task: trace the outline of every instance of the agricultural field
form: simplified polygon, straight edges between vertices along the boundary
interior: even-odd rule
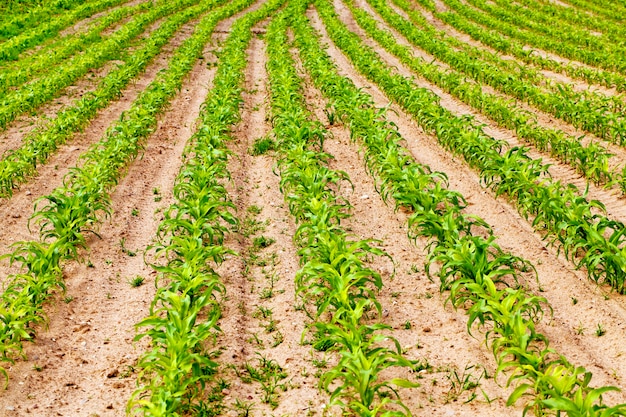
[[[13,0],[0,4],[0,381],[0,416],[367,416],[626,416],[626,5],[613,0]]]

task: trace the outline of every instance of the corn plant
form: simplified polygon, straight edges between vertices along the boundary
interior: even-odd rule
[[[24,85],[4,96],[0,102],[0,129],[4,129],[19,115],[33,110],[58,95],[62,89],[72,84],[80,77],[84,75],[91,69],[98,68],[108,61],[118,57],[121,50],[135,37],[142,33],[151,23],[176,11],[191,6],[194,2],[190,0],[178,0],[174,2],[165,2],[147,13],[142,15],[137,15],[105,41],[90,49],[84,54],[74,56],[67,62],[56,68],[54,72]]]
[[[609,88],[615,88],[621,92],[626,91],[626,77],[618,73],[590,67],[563,63],[554,59],[537,54],[533,54],[528,50],[524,48],[524,43],[483,27],[465,18],[458,13],[451,12],[435,13],[436,17],[460,31],[466,33],[473,38],[497,50],[514,56],[525,63],[566,75],[592,84],[599,84]]]
[[[46,128],[37,129],[26,137],[20,147],[10,151],[0,161],[0,196],[8,197],[12,195],[13,189],[28,180],[30,176],[35,175],[37,166],[45,163],[50,155],[62,144],[71,138],[73,134],[86,126],[96,115],[99,110],[106,107],[111,101],[117,98],[132,79],[142,72],[181,25],[220,3],[213,0],[208,0],[168,17],[166,21],[145,40],[145,44],[128,57],[125,63],[102,79],[95,91],[85,94],[72,105],[61,111]]]
[[[45,18],[50,19],[51,16],[58,16],[74,10],[83,3],[77,0],[63,1],[56,1],[44,4],[36,4],[17,2],[6,3],[0,6],[0,10],[2,13],[0,20],[0,39],[4,40],[36,27]]]
[[[417,73],[481,112],[503,127],[516,131],[518,137],[534,145],[541,151],[548,151],[554,156],[565,163],[571,164],[580,173],[597,184],[610,184],[621,177],[621,173],[610,170],[608,162],[612,155],[600,144],[593,142],[586,146],[582,145],[579,138],[565,133],[559,130],[545,128],[539,125],[532,114],[495,95],[484,93],[480,85],[465,81],[466,75],[452,70],[444,71],[420,58],[415,58],[409,48],[398,44],[392,34],[387,31],[379,29],[376,21],[367,12],[357,8],[349,1],[345,1],[361,27],[387,50],[395,55]],[[371,0],[388,22],[405,34],[411,34],[411,39],[415,39],[419,31],[415,26],[395,13],[382,2]]]
[[[121,7],[114,10],[95,24],[87,32],[64,37],[51,45],[44,47],[36,53],[22,58],[13,66],[5,65],[0,72],[0,94],[6,94],[10,87],[15,87],[23,84],[45,71],[49,71],[61,62],[76,53],[102,41],[103,37],[102,32],[120,21],[124,18],[136,13],[144,12],[149,8],[145,2],[137,5]]]
[[[483,220],[463,214],[464,199],[457,192],[443,192],[447,187],[444,174],[434,175],[429,168],[416,164],[401,145],[395,126],[384,118],[384,113],[370,105],[354,106],[354,95],[364,95],[357,101],[371,104],[371,99],[348,79],[337,75],[336,70],[305,19],[301,18],[294,24],[295,38],[305,66],[316,84],[328,98],[338,117],[350,126],[351,136],[362,144],[368,169],[377,180],[379,193],[388,201],[392,196],[396,206],[411,210],[409,221],[410,236],[424,236],[430,238],[426,268],[428,274],[440,276],[441,291],[449,291],[448,300],[457,308],[467,308],[469,332],[474,326],[486,329],[485,338],[498,363],[497,373],[508,373],[508,384],[515,388],[508,401],[511,405],[525,397],[525,411],[567,413],[571,415],[620,415],[626,412],[626,404],[610,407],[602,404],[602,394],[616,388],[612,387],[593,388],[589,386],[591,374],[579,367],[575,367],[551,348],[546,337],[536,330],[536,325],[541,319],[547,306],[545,299],[530,294],[518,285],[518,277],[523,274],[537,274],[529,262],[505,252],[496,244],[493,233]],[[351,41],[326,0],[317,0],[316,6],[334,41],[348,52]],[[442,131],[448,128],[440,125],[436,128]],[[438,190],[433,196],[429,190]]]
[[[463,16],[467,19],[496,30],[512,38],[517,39],[545,50],[554,52],[564,57],[579,61],[594,67],[599,67],[604,69],[618,72],[623,74],[626,66],[618,51],[611,49],[605,51],[591,50],[554,39],[547,36],[533,33],[523,30],[512,24],[502,19],[490,15],[469,5],[465,5],[455,0],[445,0],[446,5]],[[480,4],[480,3],[472,0],[471,5]]]
[[[286,31],[288,21],[302,14],[301,4],[296,3],[274,19],[268,27],[267,36],[269,61],[268,65],[274,132],[279,156],[280,188],[298,225],[294,238],[299,247],[301,268],[296,275],[296,292],[305,301],[306,310],[312,320],[309,327],[315,335],[314,348],[337,351],[340,357],[339,362],[320,376],[320,385],[331,393],[330,403],[356,415],[369,416],[405,416],[411,414],[396,391],[400,387],[414,387],[418,385],[405,379],[384,380],[379,373],[392,366],[415,368],[417,363],[403,357],[398,341],[380,332],[391,330],[384,324],[365,324],[365,311],[374,310],[380,317],[382,309],[375,296],[383,284],[380,274],[364,265],[365,256],[387,256],[370,241],[351,241],[340,225],[341,219],[349,217],[349,203],[336,195],[337,190],[350,182],[346,173],[332,170],[325,165],[330,157],[321,150],[325,134],[319,122],[311,120],[304,106],[301,84],[289,52]],[[391,340],[394,348],[386,347],[385,340]]]
[[[13,253],[4,255],[24,271],[19,274],[8,277],[7,284],[0,303],[0,309],[6,311],[7,322],[0,323],[0,343],[3,347],[3,361],[11,361],[22,355],[22,340],[29,340],[34,333],[30,324],[43,321],[42,305],[56,285],[62,287],[62,262],[73,259],[80,259],[82,250],[86,249],[86,234],[97,233],[97,226],[110,212],[110,196],[125,168],[140,152],[146,137],[151,133],[157,121],[157,117],[180,88],[184,77],[191,69],[218,22],[244,8],[249,2],[241,1],[217,8],[202,19],[195,31],[175,52],[166,71],[162,72],[135,101],[128,112],[111,128],[100,142],[93,145],[82,157],[83,165],[79,168],[72,168],[64,179],[64,184],[49,195],[38,200],[32,224],[39,227],[41,242],[18,242]]]
[[[391,9],[386,3],[376,0],[368,0],[379,13],[413,43],[419,46],[451,67],[480,83],[485,83],[505,94],[513,96],[555,116],[581,129],[594,134],[601,138],[622,145],[626,124],[623,115],[624,104],[620,98],[601,95],[589,92],[576,92],[573,88],[562,83],[549,83],[546,88],[539,85],[546,79],[538,77],[537,72],[516,66],[511,67],[510,62],[459,41],[449,36],[438,39],[439,32],[416,11],[411,9],[407,0],[393,0],[399,5],[414,19],[410,23]],[[420,30],[415,30],[414,23],[419,22]]]
[[[45,22],[39,21],[37,25],[31,30],[22,33],[12,37],[0,45],[0,61],[12,60],[16,60],[21,52],[29,48],[37,45],[47,39],[53,37],[65,28],[77,21],[114,6],[121,4],[124,0],[101,0],[96,2],[88,2],[68,13],[64,13],[58,17]]]
[[[246,58],[245,51],[252,34],[251,27],[275,11],[284,1],[276,0],[264,4],[259,10],[247,14],[235,23],[221,53],[214,85],[203,106],[199,127],[185,150],[185,163],[178,174],[173,192],[176,202],[167,209],[157,232],[157,242],[152,248],[157,258],[166,260],[164,265],[151,265],[159,274],[159,280],[168,283],[159,287],[152,303],[150,315],[135,326],[139,331],[135,341],[148,336],[152,342],[152,349],[143,355],[138,365],[141,370],[138,387],[127,404],[127,413],[151,416],[169,416],[203,412],[219,412],[219,405],[207,404],[203,393],[207,385],[212,383],[219,364],[212,358],[218,354],[210,351],[208,341],[219,332],[218,321],[221,314],[219,299],[226,289],[213,268],[234,252],[223,246],[228,230],[227,225],[238,225],[234,209],[223,183],[231,177],[226,167],[229,155],[226,146],[232,128],[238,120]],[[252,4],[249,0],[230,3],[220,17],[225,17]],[[218,19],[211,19],[213,28]]]
[[[359,37],[343,28],[330,7],[325,7],[329,32],[336,40],[366,77],[377,84],[395,101],[417,120],[426,132],[433,134],[444,148],[463,157],[470,166],[478,170],[484,183],[498,195],[505,195],[516,204],[520,213],[528,219],[534,217],[533,224],[536,229],[543,231],[546,239],[560,248],[577,268],[585,268],[590,279],[599,283],[604,282],[620,292],[626,291],[626,272],[623,249],[626,245],[624,238],[624,224],[606,217],[602,205],[597,202],[587,200],[585,194],[572,185],[550,180],[548,174],[548,166],[541,161],[528,157],[526,148],[515,147],[505,150],[505,142],[488,136],[468,117],[457,117],[439,105],[437,96],[429,90],[418,87],[413,81],[395,73],[383,63],[377,53],[365,45]]]

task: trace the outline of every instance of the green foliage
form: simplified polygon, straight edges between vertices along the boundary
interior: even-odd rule
[[[387,255],[367,240],[351,241],[339,224],[342,219],[350,216],[350,207],[347,201],[337,195],[337,191],[350,182],[347,173],[330,169],[327,165],[331,157],[321,150],[326,132],[319,122],[311,120],[304,104],[301,82],[296,73],[287,38],[286,29],[288,21],[304,15],[305,2],[294,2],[284,13],[277,16],[268,27],[266,37],[268,44],[268,69],[273,129],[277,145],[278,165],[281,174],[280,187],[298,226],[294,239],[299,247],[301,267],[296,276],[296,290],[313,322],[310,329],[316,337],[312,347],[319,350],[337,350],[341,358],[337,364],[321,373],[320,385],[331,393],[331,404],[360,416],[411,416],[396,390],[401,387],[414,387],[418,385],[405,379],[384,379],[380,374],[391,366],[415,368],[416,363],[405,358],[397,341],[384,332],[391,329],[382,323],[370,324],[366,312],[376,312],[380,318],[382,309],[375,297],[383,284],[380,274],[366,266],[367,259]]]
[[[483,220],[463,213],[464,199],[457,193],[448,190],[445,176],[416,163],[400,145],[401,141],[395,127],[384,118],[384,111],[371,107],[371,98],[345,78],[338,76],[333,64],[304,18],[299,18],[294,25],[295,39],[305,66],[316,84],[328,98],[339,119],[350,126],[352,138],[362,143],[367,169],[377,180],[377,187],[384,199],[394,198],[396,207],[410,210],[409,236],[425,236],[431,240],[426,268],[427,274],[440,277],[441,291],[449,291],[448,300],[453,306],[467,308],[469,332],[476,327],[485,329],[485,337],[498,363],[497,373],[508,372],[508,384],[516,387],[507,402],[512,405],[524,396],[526,412],[566,412],[571,415],[624,415],[626,405],[609,406],[602,404],[602,394],[617,388],[611,387],[591,388],[591,374],[583,368],[574,366],[550,348],[547,338],[535,329],[547,307],[545,299],[530,294],[518,285],[518,276],[537,274],[527,261],[503,251],[496,243],[492,231]],[[575,217],[586,219],[572,226],[581,228],[584,221],[594,225],[592,211],[602,206],[567,193],[571,188],[542,179],[546,169],[542,164],[527,157],[525,149],[517,148],[504,151],[504,144],[487,137],[466,118],[455,118],[440,107],[436,98],[430,93],[416,87],[412,82],[392,73],[382,61],[341,23],[327,0],[316,0],[315,4],[331,38],[363,74],[378,84],[410,112],[427,132],[434,133],[445,147],[465,157],[469,164],[480,169],[485,182],[497,191],[519,199],[522,213],[535,214],[549,210],[546,206],[537,207],[539,193],[546,189],[551,201],[567,201],[568,215],[557,224],[571,224]],[[324,337],[324,328],[318,325],[318,339],[338,343],[339,337]],[[467,386],[462,373],[456,382],[459,387]],[[617,227],[614,222],[601,227]],[[573,233],[559,236],[577,236],[574,228]],[[601,235],[607,228],[596,232]]]
[[[204,103],[199,126],[185,152],[185,162],[178,175],[173,192],[175,201],[165,212],[157,233],[158,241],[151,249],[156,255],[165,261],[163,265],[152,265],[166,285],[158,288],[150,309],[150,315],[135,326],[142,331],[134,339],[151,338],[153,348],[140,359],[138,366],[141,370],[138,387],[127,405],[127,413],[153,416],[204,415],[221,415],[223,407],[221,403],[223,382],[213,380],[219,364],[211,358],[217,355],[209,350],[209,342],[220,331],[217,322],[221,314],[219,297],[224,295],[225,288],[214,268],[233,252],[223,245],[230,226],[238,226],[238,221],[234,214],[235,207],[229,200],[224,184],[231,177],[226,167],[229,154],[226,146],[230,130],[238,120],[246,58],[245,49],[252,35],[251,26],[268,16],[282,4],[282,0],[266,2],[259,10],[247,14],[234,24],[220,55],[214,86]],[[190,52],[190,59],[197,55],[219,21],[251,5],[252,0],[238,0],[216,10],[205,17],[196,33],[197,48]],[[216,386],[215,395],[211,395],[208,402],[203,400],[206,385]],[[274,392],[269,392],[268,402],[275,401]]]
[[[250,154],[254,156],[262,155],[267,153],[267,152],[275,150],[276,146],[275,142],[270,138],[266,137],[262,137],[255,140],[250,150]]]

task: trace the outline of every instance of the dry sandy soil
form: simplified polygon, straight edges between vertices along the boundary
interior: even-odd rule
[[[46,308],[49,323],[25,349],[26,358],[9,367],[9,387],[0,394],[0,416],[121,416],[137,383],[136,361],[147,349],[147,341],[133,342],[137,323],[146,316],[155,291],[155,272],[145,263],[164,209],[172,202],[171,188],[182,163],[183,147],[193,133],[200,109],[215,74],[215,52],[240,14],[221,22],[199,61],[149,139],[144,154],[132,164],[113,194],[113,215],[100,228],[101,239],[91,239],[85,263],[66,264],[64,274],[67,292],[56,294]],[[302,343],[307,317],[298,307],[293,282],[300,263],[292,240],[296,227],[282,199],[273,154],[251,156],[248,150],[256,139],[270,133],[264,28],[267,21],[257,26],[249,48],[242,121],[234,128],[229,169],[233,177],[228,188],[240,220],[250,227],[230,234],[226,244],[242,256],[232,257],[218,269],[227,287],[218,345],[226,347],[220,358],[222,377],[231,383],[224,392],[227,416],[239,416],[236,403],[253,403],[252,416],[303,416],[340,415],[336,410],[325,410],[329,395],[318,389],[316,374],[335,359]],[[465,312],[453,310],[424,272],[426,240],[409,241],[406,232],[406,215],[383,202],[364,166],[358,146],[351,141],[346,125],[327,126],[329,134],[324,150],[335,157],[330,166],[348,173],[355,190],[343,190],[355,214],[344,224],[356,238],[375,238],[394,261],[377,260],[371,265],[386,278],[380,298],[385,310],[384,319],[411,358],[426,361],[431,367],[418,375],[421,387],[403,391],[402,397],[415,415],[448,416],[521,416],[521,409],[504,406],[510,392],[503,374],[494,380],[495,361],[479,329],[468,335]],[[475,171],[441,149],[434,138],[424,133],[408,114],[392,105],[387,117],[396,124],[416,160],[448,175],[451,188],[459,191],[469,200],[468,212],[481,216],[493,227],[502,248],[530,260],[537,268],[540,281],[527,284],[547,299],[555,312],[540,327],[560,354],[593,372],[595,385],[625,386],[626,370],[624,339],[626,307],[625,297],[595,285],[546,243],[509,203],[483,188]],[[0,251],[8,253],[13,242],[38,237],[27,228],[34,201],[60,185],[65,173],[79,162],[79,155],[100,138],[166,64],[173,51],[192,32],[194,21],[184,26],[142,75],[123,91],[121,98],[99,113],[87,129],[65,145],[12,198],[0,202]],[[96,79],[107,74],[108,66],[66,90],[52,103],[13,123],[0,137],[2,151],[17,146],[25,132],[44,115],[53,115],[76,95],[93,88]],[[263,403],[261,386],[242,382],[237,373],[247,361],[254,364],[262,357],[276,361],[288,373],[277,393],[275,410]],[[345,56],[330,41],[316,10],[307,13],[341,72],[371,94],[377,106],[386,106],[390,100],[376,87],[358,74]],[[440,95],[442,105],[455,114],[473,114],[489,134],[517,145],[516,133],[499,128],[477,112],[422,79],[418,83]],[[325,101],[298,62],[298,71],[306,81],[305,95],[311,112],[326,124]],[[589,195],[605,202],[612,217],[626,221],[624,201],[614,193],[591,186]],[[552,165],[552,176],[581,185],[585,181],[569,167],[542,155]],[[334,1],[342,21],[363,38],[349,11],[338,0]],[[250,253],[254,236],[275,240],[252,261]],[[401,75],[412,76],[409,69],[368,40]],[[610,404],[626,402],[624,392],[605,396]],[[460,380],[467,379],[476,385],[467,391],[459,388]],[[138,275],[145,279],[144,285],[132,287],[129,282]],[[2,278],[12,271],[4,262],[0,267]],[[599,324],[607,331],[601,338],[595,335]],[[272,310],[271,318],[259,314],[263,309]],[[364,0],[354,2],[369,11]]]

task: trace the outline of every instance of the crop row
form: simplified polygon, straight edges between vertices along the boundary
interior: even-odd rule
[[[572,77],[590,82],[607,81],[603,83],[609,87],[621,85],[626,80],[626,76],[618,73],[573,63],[562,63],[548,56],[536,53],[531,49],[527,49],[527,44],[520,42],[516,43],[514,39],[505,39],[496,32],[491,32],[479,26],[474,25],[466,19],[461,18],[454,12],[435,13],[435,15],[445,21],[448,17],[459,21],[461,25],[473,27],[484,33],[488,34],[486,38],[495,38],[499,47],[506,44],[509,48],[513,44],[515,48],[514,55],[533,66],[525,66],[514,60],[503,59],[499,54],[495,54],[482,48],[478,48],[448,35],[445,31],[437,31],[432,24],[428,23],[418,11],[410,10],[410,19],[418,23],[431,34],[438,34],[438,38],[453,48],[463,51],[475,59],[487,62],[512,75],[533,85],[539,86],[548,93],[558,96],[563,100],[572,102],[589,101],[586,107],[598,110],[600,115],[606,112],[621,113],[624,109],[624,103],[621,97],[616,97],[591,90],[577,91],[568,83],[552,80],[538,71],[536,67],[557,72],[563,72]],[[400,0],[398,4],[405,9],[408,3]],[[430,4],[429,0],[417,0],[424,4]]]
[[[33,339],[35,330],[30,326],[44,321],[43,306],[54,287],[63,287],[62,267],[66,261],[81,259],[81,250],[87,249],[87,236],[97,234],[96,230],[101,221],[111,213],[111,194],[128,164],[141,152],[145,141],[156,125],[158,116],[181,87],[185,75],[190,71],[209,39],[217,22],[235,11],[232,6],[225,6],[217,9],[202,20],[194,32],[175,52],[167,67],[140,95],[133,103],[131,107],[98,143],[94,144],[82,157],[83,166],[72,168],[63,181],[63,185],[57,188],[49,195],[38,199],[31,221],[39,227],[40,241],[25,241],[16,243],[14,251],[5,256],[22,271],[5,279],[6,288],[0,299],[0,309],[3,313],[0,323],[0,352],[2,361],[11,362],[23,355],[22,341]],[[0,368],[7,378],[6,369]]]
[[[626,18],[626,8],[619,3],[605,0],[597,0],[593,1],[583,0],[567,0],[566,3],[576,7],[578,9],[590,11],[595,15],[602,17],[604,19],[612,20],[620,25]]]
[[[40,21],[33,29],[11,37],[6,41],[0,44],[0,62],[10,60],[14,60],[18,59],[20,53],[44,41],[57,35],[59,32],[75,22],[99,12],[123,3],[125,0],[101,0],[85,3],[68,13],[64,13],[57,17],[45,22]]]
[[[396,207],[410,209],[409,234],[414,238],[424,237],[430,240],[426,269],[429,273],[436,269],[441,282],[440,291],[449,291],[448,299],[454,307],[467,309],[469,332],[475,324],[484,329],[487,344],[492,350],[498,364],[497,373],[509,372],[507,384],[516,386],[506,403],[510,405],[525,397],[524,411],[567,413],[571,416],[594,416],[625,415],[626,405],[610,407],[602,404],[602,395],[616,387],[591,388],[591,374],[583,368],[574,366],[550,347],[546,336],[537,331],[536,326],[543,316],[546,300],[531,294],[519,286],[518,278],[535,270],[528,261],[505,252],[497,245],[492,231],[482,219],[462,213],[466,202],[459,193],[448,190],[445,174],[431,171],[429,167],[415,163],[409,152],[400,145],[402,141],[396,126],[386,120],[383,111],[373,106],[371,97],[355,86],[348,78],[339,76],[334,65],[321,46],[311,27],[302,18],[294,30],[305,66],[311,74],[315,83],[329,100],[337,118],[350,127],[351,137],[363,146],[367,169],[377,181],[381,196],[388,201],[393,197]],[[335,42],[347,29],[340,24],[326,0],[317,0],[315,4]],[[346,44],[352,37],[347,36],[339,42],[353,59]],[[354,44],[354,52],[361,46]]]
[[[319,350],[338,352],[339,361],[320,376],[320,385],[331,392],[330,405],[360,416],[403,416],[411,414],[398,395],[397,387],[414,387],[418,385],[403,378],[383,379],[381,372],[391,367],[404,367],[415,369],[419,364],[404,357],[399,342],[387,334],[390,327],[380,322],[372,323],[367,314],[368,310],[381,317],[382,307],[375,294],[384,286],[380,274],[365,265],[366,258],[384,256],[384,252],[374,247],[369,240],[351,240],[340,224],[341,220],[351,216],[349,202],[335,194],[338,189],[350,181],[346,172],[332,170],[326,165],[331,157],[322,150],[325,131],[318,121],[312,120],[304,104],[301,81],[296,72],[293,59],[290,54],[286,29],[289,22],[300,17],[304,12],[301,2],[290,2],[290,7],[272,21],[267,29],[268,71],[273,132],[278,144],[278,166],[280,173],[280,188],[297,225],[295,236],[301,267],[296,276],[296,293],[305,300],[306,309],[312,321],[308,326],[314,336],[313,347]]]
[[[143,45],[126,58],[125,62],[102,79],[94,91],[86,93],[72,105],[65,108],[54,117],[48,126],[35,130],[24,138],[20,147],[10,151],[0,160],[0,196],[5,197],[11,196],[14,188],[25,182],[28,178],[36,173],[37,166],[45,163],[48,158],[59,146],[67,141],[75,133],[86,126],[95,116],[99,110],[103,109],[113,100],[119,97],[122,91],[137,75],[141,73],[182,25],[205,12],[216,4],[221,4],[225,0],[213,0],[202,2],[195,6],[188,8],[169,17],[150,36],[143,41]]]
[[[357,8],[350,2],[346,0],[359,25],[382,46],[396,56],[418,74],[483,113],[501,126],[515,131],[518,137],[535,146],[539,151],[548,151],[564,163],[570,164],[588,179],[597,183],[615,182],[620,184],[622,191],[626,193],[626,182],[621,172],[614,172],[609,167],[610,153],[600,143],[592,142],[585,146],[581,143],[579,138],[555,129],[545,128],[537,123],[536,118],[533,114],[519,108],[509,101],[492,94],[485,93],[479,84],[467,82],[464,75],[452,70],[446,71],[413,55],[410,48],[399,45],[392,34],[379,28],[375,20],[367,12]],[[418,30],[408,21],[396,14],[381,1],[371,0],[371,2],[389,24],[408,36]]]
[[[607,19],[600,19],[591,16],[585,13],[581,13],[574,8],[563,7],[549,2],[543,2],[534,0],[530,0],[525,3],[527,7],[519,10],[525,13],[533,12],[532,16],[542,23],[559,25],[563,22],[567,22],[575,27],[582,27],[600,34],[601,37],[618,42],[626,34],[626,30],[620,25]]]
[[[147,328],[134,339],[151,338],[151,349],[143,355],[138,364],[141,371],[140,381],[146,384],[136,389],[126,411],[147,416],[177,416],[192,413],[196,415],[217,415],[221,410],[219,404],[211,404],[212,399],[207,397],[208,386],[217,370],[218,364],[212,359],[217,355],[209,349],[210,340],[219,332],[218,321],[221,316],[219,294],[224,295],[225,288],[213,266],[220,264],[231,251],[224,246],[224,239],[228,231],[227,225],[236,225],[237,221],[224,184],[230,177],[227,167],[229,153],[226,147],[232,127],[239,121],[244,70],[247,64],[245,51],[251,37],[251,26],[273,13],[284,1],[274,0],[266,3],[259,10],[247,14],[234,24],[220,54],[214,85],[203,105],[198,128],[186,148],[184,164],[177,177],[173,190],[175,201],[166,211],[157,234],[157,244],[152,248],[158,257],[164,258],[166,265],[153,265],[164,285],[158,287],[147,318],[136,325],[138,329]],[[227,6],[232,10],[238,10],[251,4],[252,0],[239,0]]]
[[[573,47],[577,47],[592,51],[596,51],[609,52],[613,54],[624,54],[624,47],[618,43],[607,39],[602,36],[597,36],[592,34],[588,31],[582,30],[577,26],[562,22],[557,26],[546,16],[523,7],[514,5],[507,1],[500,0],[494,4],[490,5],[480,0],[469,0],[468,3],[488,14],[503,21],[513,24],[520,29],[531,35],[545,37],[565,43]]]
[[[405,0],[394,0],[394,2],[406,12],[411,20],[431,37],[439,40],[430,42],[430,47],[441,53],[456,61],[460,60],[458,53],[466,54],[470,58],[490,66],[496,66],[503,75],[500,79],[500,85],[507,77],[519,85],[518,90],[532,90],[533,96],[542,91],[546,94],[554,96],[563,101],[570,101],[574,103],[585,102],[584,106],[578,105],[573,105],[574,110],[587,112],[592,108],[600,117],[606,113],[622,113],[624,109],[624,103],[621,97],[608,96],[591,90],[575,91],[569,84],[548,79],[535,68],[527,66],[521,66],[517,61],[504,59],[500,56],[482,48],[479,48],[459,40],[443,31],[439,31],[419,12],[411,8],[410,3]],[[524,44],[520,44],[522,56],[538,60],[545,63],[555,64],[555,67],[547,68],[557,72],[562,64],[549,58],[545,58],[525,50]],[[574,72],[578,71],[594,73],[595,69],[573,65]],[[429,0],[417,0],[426,7],[434,8],[434,4]],[[626,79],[622,74],[609,73],[612,80],[621,79]],[[534,100],[550,103],[550,99],[539,97]],[[440,18],[445,15],[458,16],[453,13],[435,14]],[[464,24],[472,24],[463,19],[458,19]],[[522,101],[527,98],[518,96]]]
[[[536,54],[534,50],[524,48],[525,43],[505,36],[495,31],[487,29],[466,19],[458,13],[452,12],[435,13],[434,4],[424,0],[417,0],[425,7],[431,6],[436,17],[460,31],[469,35],[474,39],[503,53],[512,55],[526,63],[531,64],[543,69],[565,74],[576,79],[580,79],[592,84],[599,84],[611,88],[615,88],[621,92],[626,91],[626,76],[617,73],[600,69],[560,62],[540,54]]]
[[[62,13],[66,13],[85,3],[83,0],[58,0],[44,4],[33,5],[32,3],[12,2],[0,5],[0,39],[2,41],[15,36],[26,30],[37,26],[43,20]]]
[[[624,74],[626,70],[626,60],[624,60],[623,54],[611,51],[594,51],[585,49],[544,36],[531,33],[521,30],[515,25],[505,22],[498,18],[490,16],[476,9],[455,0],[444,0],[446,5],[466,18],[511,37],[548,51],[554,52],[564,57],[582,62],[592,66],[618,72]]]
[[[38,79],[9,94],[5,95],[0,103],[0,129],[5,129],[8,123],[12,122],[19,115],[32,110],[59,94],[60,90],[70,85],[89,71],[99,67],[108,61],[119,57],[120,53],[129,43],[135,37],[143,32],[147,26],[158,19],[169,15],[196,2],[192,0],[178,0],[174,2],[168,1],[160,1],[158,6],[147,13],[135,17],[104,42],[90,49],[85,54],[77,55],[56,69],[53,73]]]
[[[49,72],[59,63],[77,52],[84,51],[102,40],[101,32],[128,16],[143,12],[150,8],[150,3],[141,3],[137,5],[117,8],[103,18],[87,32],[62,38],[48,48],[43,48],[37,53],[16,61],[12,69],[4,68],[0,71],[0,94],[5,94],[13,87],[19,86],[27,82],[33,77],[44,71]]]
[[[588,132],[594,133],[601,138],[622,145],[626,139],[626,120],[621,109],[624,104],[621,100],[589,92],[577,92],[570,86],[557,83],[555,91],[546,91],[538,85],[538,80],[525,80],[528,70],[521,68],[517,73],[505,70],[499,64],[505,61],[492,54],[485,54],[476,48],[467,46],[467,50],[459,51],[446,41],[437,39],[427,33],[433,33],[434,29],[418,12],[410,9],[410,3],[406,0],[393,0],[409,14],[413,22],[417,22],[425,31],[406,31],[407,25],[398,26],[400,31],[413,43],[447,64],[452,68],[472,78],[477,82],[486,84],[503,93],[524,101],[569,123]],[[491,62],[484,61],[474,54],[493,57]],[[388,11],[387,15],[395,15],[394,20],[398,20],[399,16]],[[453,42],[452,38],[447,37],[448,41]],[[498,67],[493,66],[497,60]]]
[[[536,229],[545,233],[545,239],[562,249],[567,259],[573,262],[577,268],[586,267],[588,276],[594,281],[607,283],[620,292],[626,291],[626,228],[623,223],[606,218],[604,205],[596,200],[588,201],[574,185],[551,180],[548,175],[548,166],[527,156],[527,148],[513,147],[505,150],[506,143],[485,135],[481,127],[475,126],[471,117],[457,117],[439,105],[439,98],[428,89],[420,88],[411,80],[394,73],[379,57],[375,51],[364,45],[360,38],[348,31],[340,30],[343,26],[338,22],[328,28],[338,32],[330,32],[335,42],[352,58],[355,65],[367,78],[379,85],[386,94],[406,110],[426,132],[434,135],[442,146],[454,153],[462,156],[469,165],[480,172],[481,181],[493,190],[497,196],[506,196],[515,203],[521,215],[527,219],[533,216],[532,223]]]

